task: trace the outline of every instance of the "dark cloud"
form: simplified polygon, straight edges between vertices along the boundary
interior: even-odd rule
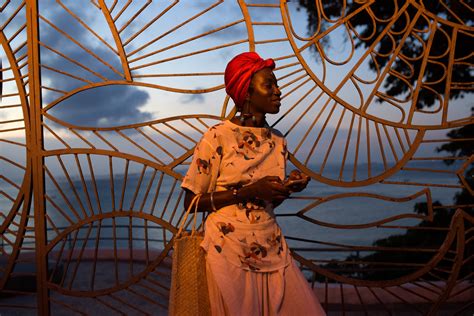
[[[205,97],[201,94],[186,94],[179,98],[180,102],[181,102],[185,104],[192,103],[204,103],[205,99]],[[198,87],[197,89],[199,89]]]
[[[50,113],[65,121],[78,125],[97,126],[106,126],[111,124],[137,122],[150,119],[152,114],[138,110],[150,99],[148,93],[134,86],[116,85],[82,92],[64,101],[53,108]],[[122,69],[119,57],[96,38],[82,26],[57,3],[53,1],[40,1],[40,12],[60,29],[68,34],[78,42],[121,73]],[[122,77],[78,45],[68,39],[42,20],[40,27],[40,37],[42,42],[104,77],[108,80],[122,80]],[[41,62],[45,65],[66,72],[93,82],[102,82],[103,80],[89,71],[47,49],[41,48]],[[42,78],[43,84],[54,89],[69,91],[85,85],[87,83],[60,74],[56,72],[44,69]],[[80,16],[91,28],[103,14],[89,2],[76,1],[67,3],[68,8]],[[44,100],[47,104],[57,98],[59,94],[52,92],[45,92]],[[107,30],[95,30],[100,34],[107,34]],[[113,41],[110,45],[114,47]]]
[[[104,126],[130,124],[145,121],[151,119],[151,114],[144,112],[140,112],[139,108],[149,100],[149,94],[132,86],[120,85],[113,86],[106,86],[78,93],[58,105],[51,110],[52,114],[66,121],[76,125],[95,126],[101,125]]]
[[[216,32],[206,36],[206,37],[230,40],[236,40],[243,39],[247,38],[247,31],[244,23],[243,22],[232,26]],[[205,33],[213,30],[219,27],[219,26],[208,24],[210,25],[206,25],[202,28],[201,33]]]

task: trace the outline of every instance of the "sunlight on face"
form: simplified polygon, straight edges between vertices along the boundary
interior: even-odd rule
[[[253,75],[249,89],[249,99],[251,112],[255,114],[259,113],[264,114],[269,113],[274,114],[278,113],[281,104],[280,100],[281,92],[278,87],[277,80],[273,72],[270,68],[264,68]]]

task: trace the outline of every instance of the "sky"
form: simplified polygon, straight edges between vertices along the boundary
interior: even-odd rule
[[[228,61],[238,53],[249,50],[247,30],[237,1],[183,0],[177,3],[173,1],[153,1],[133,23],[127,23],[145,1],[136,1],[119,16],[123,1],[112,11],[136,85],[124,83],[121,61],[116,52],[117,48],[105,17],[92,1],[69,0],[65,1],[41,0],[39,10],[41,15],[40,26],[43,108],[47,114],[63,123],[59,124],[44,116],[44,144],[46,150],[64,149],[64,145],[54,137],[49,128],[73,148],[88,148],[87,144],[68,130],[66,126],[99,127],[103,128],[150,122],[169,117],[178,117],[167,126],[160,124],[139,128],[142,133],[178,157],[192,148],[196,142],[206,127],[194,119],[200,133],[178,119],[185,115],[204,114],[220,116],[225,106],[227,115],[234,105],[226,97],[223,87],[223,72]],[[311,182],[309,190],[301,194],[331,195],[335,192],[375,192],[392,196],[407,196],[424,189],[423,185],[388,185],[377,183],[355,187],[351,182],[355,153],[356,131],[350,134],[352,117],[356,127],[360,116],[352,115],[351,109],[360,108],[361,98],[350,80],[336,93],[349,110],[329,97],[304,71],[296,57],[283,58],[295,54],[290,42],[279,40],[288,36],[296,47],[303,46],[308,35],[306,11],[298,10],[297,1],[290,1],[287,6],[292,29],[287,31],[282,25],[282,13],[279,8],[248,7],[256,40],[256,51],[264,58],[276,58],[276,72],[283,95],[282,106],[279,115],[268,116],[268,122],[286,134],[288,147],[298,160],[310,166],[315,173],[320,172],[323,178]],[[311,49],[304,50],[300,57],[328,90],[335,90],[366,50],[351,50],[352,45],[345,27],[338,27],[328,34],[329,41],[324,51],[329,60],[324,60]],[[143,167],[139,158],[154,160],[150,153],[162,161],[158,164],[170,163],[172,159],[164,150],[160,150],[135,129],[129,128],[120,131],[145,149],[142,150],[113,131],[98,132],[121,152],[138,158],[130,161],[129,172],[137,177]],[[26,166],[26,148],[0,141],[0,156],[10,160],[0,159],[0,189],[15,197],[19,190],[5,182],[3,176],[19,184],[26,172],[14,164]],[[0,111],[0,138],[13,142],[26,143],[24,128],[22,107],[10,107],[22,101],[16,96],[2,97]],[[410,145],[406,139],[403,128],[379,124],[389,169]],[[456,165],[449,167],[442,166],[445,173],[400,170],[387,180],[420,182],[430,176],[441,184],[446,182],[457,184]],[[25,30],[17,32],[25,22],[24,13],[19,13],[3,30],[6,38],[17,37],[10,43],[14,50],[18,47],[17,57],[27,52],[21,45],[27,39]],[[370,142],[361,141],[360,153],[371,147],[372,177],[382,173],[382,160],[374,130],[375,123],[371,121]],[[356,221],[367,207],[361,204],[358,208],[345,200],[340,206],[328,205],[327,214],[336,212],[342,221]],[[367,113],[394,123],[402,119],[401,111],[394,106],[372,102]],[[465,98],[450,102],[448,118],[452,120],[469,117],[472,102]],[[15,94],[17,90],[3,46],[0,53],[3,64],[4,94]],[[91,155],[97,178],[108,176],[109,160],[105,154]],[[447,156],[435,150],[441,143],[427,142],[419,145],[413,157]],[[45,157],[45,167],[65,182],[63,171],[56,156]],[[418,113],[414,121],[421,125],[437,125],[441,114]],[[79,179],[78,169],[73,155],[61,155],[70,176]],[[375,76],[368,66],[370,58],[366,58],[356,72],[358,77],[369,81]],[[434,200],[439,197],[449,200],[457,189],[430,187]],[[12,0],[0,15],[0,26],[17,9],[21,1]],[[126,159],[113,157],[115,181],[122,179]],[[106,147],[95,134],[87,130],[78,132],[84,139],[100,148]],[[424,139],[444,139],[449,129],[427,129]],[[360,93],[365,100],[372,91],[374,84],[363,85],[359,82]],[[12,202],[0,193],[0,212],[10,209]],[[389,144],[384,132],[396,140],[396,132],[403,136],[400,144]],[[421,133],[415,129],[408,129],[406,135],[412,143]],[[357,181],[367,179],[367,167],[358,168]],[[368,156],[361,154],[357,157],[360,166],[368,162]],[[361,121],[361,139],[366,137],[365,120]],[[47,189],[58,195],[46,174]],[[419,167],[420,161],[408,161],[405,167]],[[337,181],[338,169],[344,169],[340,183],[324,181]],[[324,158],[333,167],[321,171]],[[87,166],[86,155],[78,155],[83,167]],[[208,126],[218,122],[214,119],[202,119]],[[406,110],[411,104],[400,102],[399,107]],[[341,164],[347,143],[347,162]],[[347,217],[341,208],[353,213],[354,217]],[[375,203],[371,208],[378,217],[377,207]],[[106,81],[115,81],[121,84],[107,85]],[[172,128],[182,131],[186,137],[178,134]],[[76,94],[60,97],[77,89]],[[106,0],[109,8],[114,1]],[[173,142],[178,140],[185,148]],[[21,73],[26,76],[26,67]],[[190,52],[198,53],[187,57]],[[279,2],[259,0],[268,3]]]
[[[133,5],[117,18],[116,23],[118,30],[122,28],[121,37],[124,42],[131,38],[125,47],[133,73],[139,75],[152,76],[156,74],[214,72],[218,75],[200,76],[181,76],[136,78],[144,85],[107,85],[81,91],[54,105],[47,113],[69,124],[91,127],[110,127],[150,121],[157,119],[196,113],[220,115],[225,99],[221,73],[232,56],[249,48],[247,43],[236,44],[216,50],[211,49],[215,46],[230,44],[247,39],[247,31],[242,20],[242,13],[236,1],[229,1],[219,4],[214,1],[182,1],[173,6],[171,1],[156,1],[145,9],[138,19],[128,25],[127,22],[140,7]],[[64,58],[57,53],[43,46],[41,50],[41,63],[49,68],[43,68],[42,84],[58,91],[71,91],[84,85],[84,80],[100,84],[105,80],[122,80],[120,58],[114,53],[115,43],[104,17],[91,1],[63,1],[41,0],[39,10],[44,19],[40,19],[40,42],[90,69],[88,70]],[[297,58],[277,61],[277,67],[286,67],[276,72],[282,87],[284,104],[280,113],[285,113],[307,93],[307,97],[286,118],[279,121],[280,116],[268,117],[271,123],[277,122],[276,127],[285,132],[303,111],[322,92],[310,81],[302,84],[305,78],[297,80],[299,65],[291,65]],[[330,89],[334,89],[364,51],[356,50],[350,62],[344,67],[327,63],[323,66],[313,51],[306,49],[301,56],[318,78],[325,78],[324,84]],[[351,55],[351,45],[344,27],[339,27],[328,35],[330,43],[325,53],[335,62],[345,61]],[[291,37],[296,45],[304,44],[297,37],[307,37],[306,11],[298,9],[296,2],[288,2],[288,8],[294,33]],[[328,98],[323,95],[316,105],[287,136],[291,148],[295,149],[302,136]],[[293,53],[288,41],[257,44],[257,50],[264,58],[284,56]],[[276,39],[286,37],[285,29],[280,25],[259,25],[253,27],[257,41]],[[253,22],[282,22],[280,9],[264,9],[258,8],[248,8]],[[401,118],[401,112],[387,103],[371,107],[372,115],[395,122]],[[451,102],[450,118],[455,119],[469,116],[470,104],[466,98]],[[360,99],[350,82],[337,93],[341,99],[357,107]],[[350,117],[347,113],[343,118],[334,152],[336,156],[342,154],[344,139],[350,124]],[[1,108],[0,115],[1,120],[13,120],[23,117],[20,108]],[[328,121],[326,142],[334,133],[343,110],[339,105],[334,112],[334,118]],[[56,102],[62,93],[43,88],[43,107]],[[24,160],[24,150],[2,143],[2,152],[7,151],[16,161]],[[5,29],[6,36],[10,37],[26,19],[20,14]],[[417,118],[419,124],[436,124],[440,116],[420,114]],[[12,1],[2,13],[1,24],[17,8],[19,1]],[[46,123],[55,128],[56,133],[67,139],[72,136],[66,129],[46,119]],[[356,73],[361,77],[369,80],[374,75],[365,63]],[[208,12],[172,32],[168,32],[194,15],[212,6]],[[308,151],[317,135],[315,131],[322,126],[316,125],[307,143],[302,144],[301,151]],[[161,12],[166,12],[150,27],[136,37],[130,38]],[[4,132],[2,136],[12,139],[24,139],[24,131]],[[14,92],[16,88],[12,81],[4,84],[4,93]],[[185,40],[222,27],[221,30],[182,44]],[[190,57],[167,60],[193,51],[206,51]],[[420,148],[420,154],[433,154],[433,145]],[[2,105],[19,103],[17,98],[3,98]],[[431,131],[434,138],[444,137],[447,130]],[[58,69],[82,79],[72,79],[50,69]],[[2,124],[4,129],[22,126],[21,122]],[[24,31],[12,43],[12,47],[24,40]],[[371,91],[372,85],[362,86],[362,92],[365,96]],[[112,49],[99,40],[86,26],[94,30]],[[71,14],[77,15],[87,26],[81,25]],[[199,94],[190,94],[182,90],[203,91]],[[0,56],[7,64],[5,53],[2,48]],[[117,16],[122,2],[111,14]],[[127,151],[133,151],[133,146],[123,144]],[[143,46],[154,37],[158,39],[149,45]],[[46,141],[53,136],[45,133]],[[4,76],[11,76],[11,71],[6,71]],[[233,105],[230,101],[227,113]],[[148,83],[156,87],[145,87]],[[321,116],[329,115],[327,110]],[[110,6],[113,1],[105,1]]]

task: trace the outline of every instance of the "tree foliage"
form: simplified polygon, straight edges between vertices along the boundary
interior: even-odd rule
[[[472,47],[474,47],[474,39],[470,34],[463,32],[457,32],[457,38],[452,48],[450,44],[453,28],[445,23],[438,24],[435,33],[431,32],[429,22],[432,17],[423,15],[416,18],[418,8],[410,4],[397,20],[393,19],[408,1],[402,0],[390,0],[386,1],[375,1],[368,9],[364,9],[351,18],[348,25],[360,35],[352,32],[356,48],[369,49],[377,41],[372,53],[373,59],[369,66],[373,70],[387,66],[391,66],[391,73],[384,81],[385,93],[392,97],[396,97],[410,92],[410,86],[416,86],[425,56],[429,56],[422,78],[425,85],[421,86],[416,102],[417,108],[432,107],[437,101],[439,96],[444,96],[447,84],[451,86],[449,98],[453,100],[464,97],[471,92],[472,84],[474,80]],[[299,5],[307,11],[308,35],[325,30],[332,24],[329,20],[334,20],[342,16],[347,16],[366,5],[367,1],[319,0],[300,0]],[[474,16],[461,1],[444,0],[446,6],[442,5],[441,1],[429,0],[421,2],[427,12],[455,23],[462,23],[472,26],[474,20]],[[458,61],[453,64],[450,83],[448,77],[450,53],[454,49],[454,60]],[[401,50],[392,64],[388,65],[396,47],[401,44]],[[324,48],[329,48],[331,42],[325,37],[319,42]],[[432,33],[432,41],[429,51],[425,49]],[[384,34],[387,29],[391,30],[390,35]],[[407,32],[408,36],[404,39]]]

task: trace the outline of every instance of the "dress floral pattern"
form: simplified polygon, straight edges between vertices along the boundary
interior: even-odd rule
[[[204,240],[201,245],[207,253],[208,272],[212,274],[211,278],[227,310],[231,306],[238,316],[247,308],[249,312],[259,303],[252,298],[243,305],[238,301],[242,290],[249,292],[248,286],[258,288],[257,284],[248,284],[249,280],[263,280],[261,276],[270,273],[272,277],[265,277],[271,284],[266,284],[273,302],[269,305],[277,308],[283,303],[285,278],[285,268],[290,267],[300,273],[293,262],[280,228],[276,222],[271,202],[255,199],[243,204],[230,205],[211,213],[206,219]],[[196,147],[192,162],[181,186],[197,194],[229,190],[247,185],[267,176],[277,176],[284,180],[287,156],[286,141],[277,130],[266,128],[242,127],[226,120],[208,129]],[[248,272],[257,274],[249,279]],[[312,293],[308,286],[307,293]]]
[[[285,138],[277,131],[270,128],[256,128],[239,126],[229,121],[224,121],[208,129],[196,148],[193,160],[186,176],[183,181],[182,187],[187,188],[195,193],[203,193],[233,189],[247,185],[267,175],[277,176],[283,179],[285,175],[286,151]],[[202,246],[207,251],[215,251],[229,262],[245,270],[268,272],[277,270],[287,265],[289,261],[288,250],[280,229],[274,218],[272,203],[256,199],[243,204],[227,206],[208,216],[205,228],[205,238]]]

